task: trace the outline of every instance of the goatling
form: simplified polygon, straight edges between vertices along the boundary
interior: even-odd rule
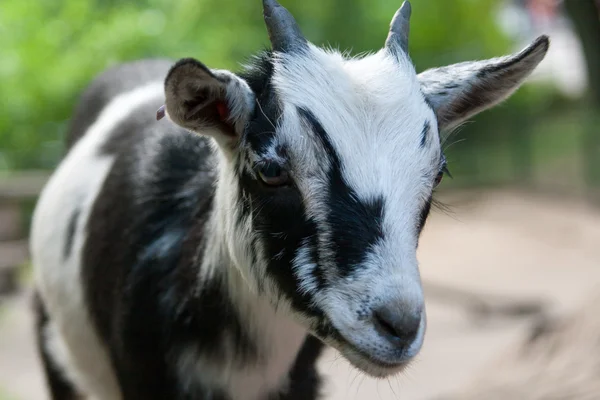
[[[30,242],[36,274],[38,344],[53,399],[71,399],[80,396],[102,399],[193,399],[232,400],[317,399],[321,387],[315,364],[324,343],[333,346],[363,373],[383,378],[399,372],[419,353],[427,326],[416,253],[418,238],[430,210],[432,193],[447,167],[440,145],[440,133],[511,95],[544,57],[550,42],[543,36],[517,55],[432,69],[417,75],[407,53],[410,5],[405,2],[393,19],[385,45],[378,53],[351,59],[335,51],[317,48],[304,37],[290,13],[273,0],[263,0],[264,15],[273,50],[262,53],[240,74],[210,68],[191,58],[176,62],[149,60],[115,66],[97,78],[85,92],[73,117],[66,155],[43,190],[35,210]]]

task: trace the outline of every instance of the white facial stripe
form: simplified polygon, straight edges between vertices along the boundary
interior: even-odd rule
[[[296,257],[294,258],[292,267],[295,275],[300,282],[300,291],[304,294],[315,294],[317,291],[317,283],[313,273],[317,267],[314,260],[311,259],[310,254],[311,250],[308,243],[305,242],[296,252]]]

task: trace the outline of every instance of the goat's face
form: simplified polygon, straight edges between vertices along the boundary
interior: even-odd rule
[[[548,38],[541,38],[518,55],[488,61],[464,63],[428,71],[417,75],[405,51],[406,43],[401,19],[408,20],[407,5],[396,15],[384,50],[360,59],[347,59],[338,53],[321,50],[303,39],[288,13],[272,1],[265,1],[265,12],[275,52],[264,55],[240,77],[225,71],[209,70],[197,61],[185,59],[175,65],[166,79],[167,113],[173,121],[191,130],[214,137],[221,149],[222,161],[217,199],[232,259],[249,284],[280,306],[284,303],[310,331],[342,352],[355,366],[372,375],[385,376],[403,368],[420,350],[425,332],[426,316],[416,254],[418,238],[429,211],[433,192],[446,168],[438,131],[448,129],[509,96],[543,58],[548,46]],[[273,23],[272,18],[278,18],[285,23]]]

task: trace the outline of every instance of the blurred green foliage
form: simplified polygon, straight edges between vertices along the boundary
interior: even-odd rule
[[[70,114],[80,92],[95,75],[114,63],[146,57],[196,57],[212,67],[236,69],[253,53],[269,44],[262,18],[261,2],[257,0],[137,0],[1,0],[0,5],[0,143],[0,170],[54,167],[62,154],[62,140]],[[495,19],[498,0],[414,0],[410,42],[411,56],[419,71],[430,67],[472,59],[498,56],[513,50],[511,42],[500,30]],[[401,0],[281,0],[295,15],[307,37],[315,43],[350,51],[354,54],[377,50],[383,45],[391,19]],[[506,137],[513,134],[515,150],[523,147],[522,139],[515,134],[551,108],[557,96],[536,86],[528,85],[503,106],[477,117],[478,123],[467,125],[459,135],[470,140],[451,147],[449,159],[466,182],[495,178],[495,174],[473,175],[485,169],[477,158],[483,154],[487,163],[500,153],[496,150],[486,153],[485,148],[507,146]],[[497,160],[495,171],[503,171],[502,165],[508,161]]]

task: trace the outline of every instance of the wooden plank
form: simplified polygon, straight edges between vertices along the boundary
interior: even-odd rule
[[[22,214],[20,205],[15,202],[13,203],[8,203],[0,204],[0,242],[22,239],[24,235],[22,223]]]
[[[12,241],[0,242],[0,269],[10,266],[20,265],[28,259],[28,240],[16,240]]]
[[[0,201],[16,201],[28,199],[33,199],[37,197],[51,175],[48,171],[25,171],[27,172],[12,173],[4,175],[0,175]]]
[[[18,241],[0,242],[0,295],[14,293],[18,288],[18,267],[28,260],[28,244],[26,240],[20,240]]]

